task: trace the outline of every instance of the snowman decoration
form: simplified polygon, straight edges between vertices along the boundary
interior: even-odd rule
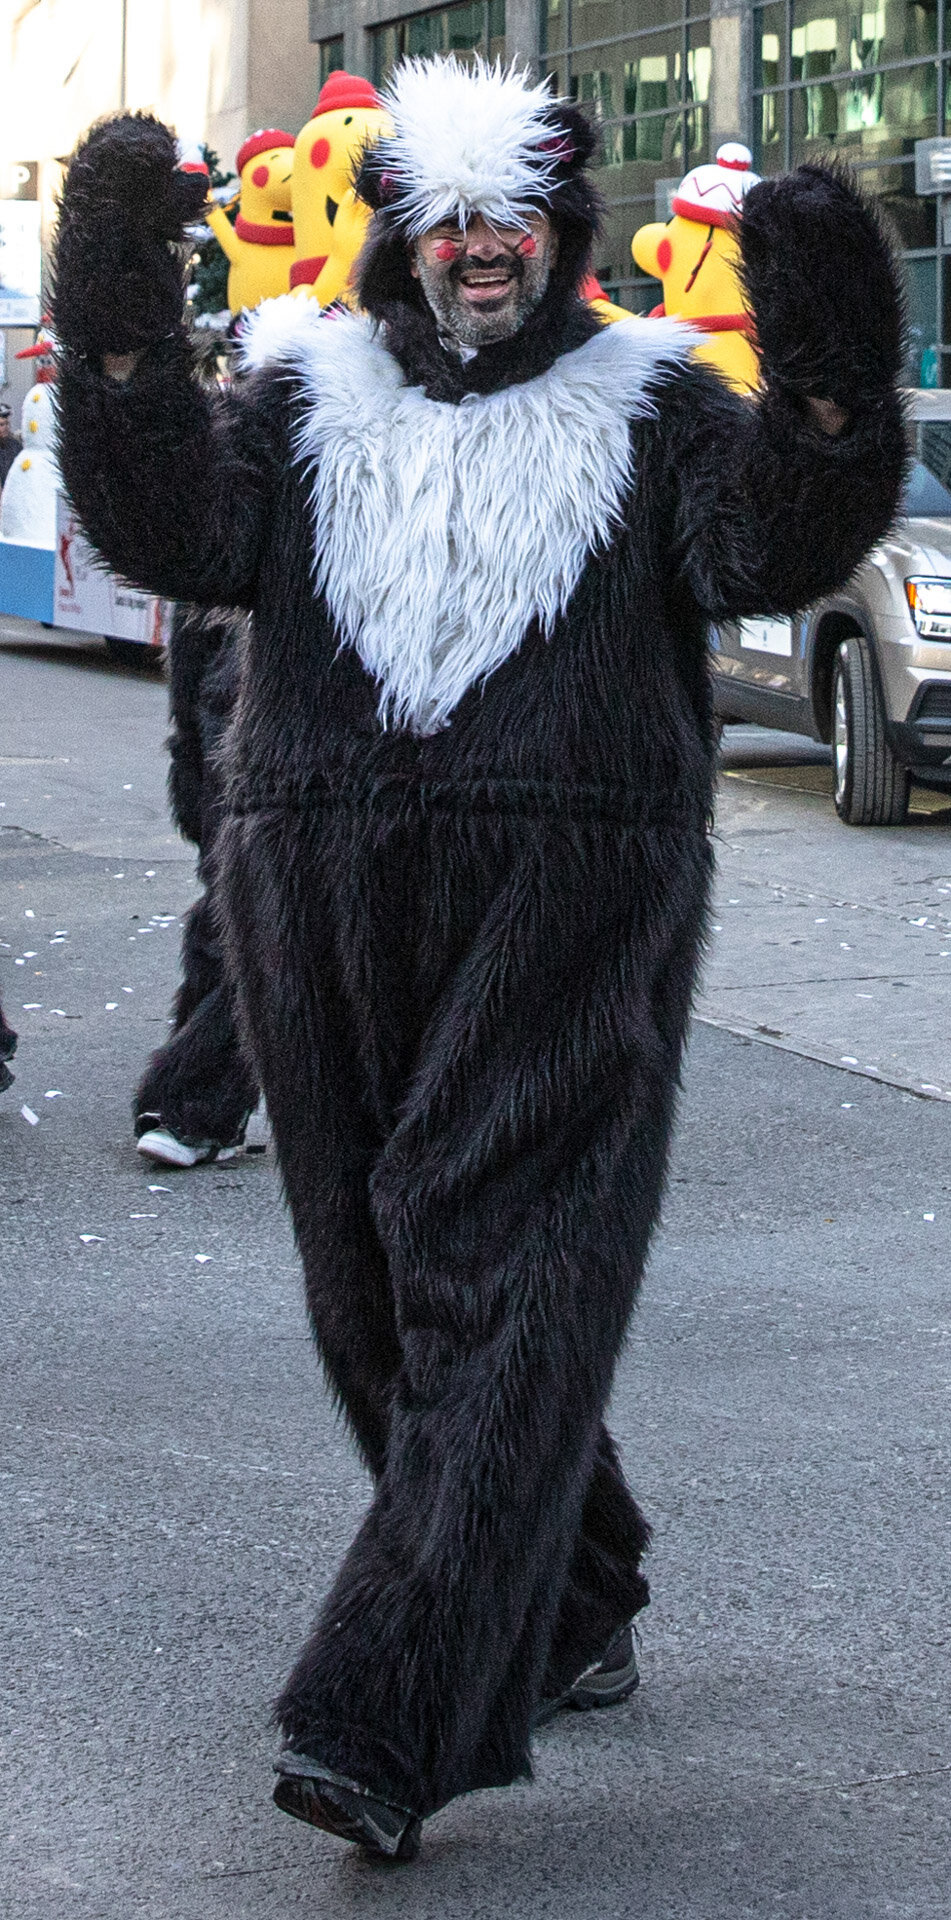
[[[61,484],[54,448],[54,402],[50,381],[41,379],[27,394],[21,413],[22,450],[10,470],[0,496],[0,540],[36,548],[56,549],[57,497]]]

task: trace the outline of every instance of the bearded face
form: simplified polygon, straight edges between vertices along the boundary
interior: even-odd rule
[[[464,227],[456,221],[442,222],[415,241],[409,264],[438,323],[440,332],[464,347],[475,348],[507,338],[514,334],[543,298],[557,254],[557,237],[546,215],[532,212],[525,228],[491,227],[481,214],[474,215]]]

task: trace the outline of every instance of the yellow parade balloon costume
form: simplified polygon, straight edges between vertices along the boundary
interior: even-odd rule
[[[336,70],[323,85],[313,115],[295,139],[293,165],[294,257],[290,275],[290,288],[304,291],[325,306],[346,295],[351,270],[365,238],[369,219],[368,209],[355,197],[351,180],[361,153],[389,125],[375,90],[367,80]]]
[[[276,129],[263,129],[251,135],[241,146],[235,162],[240,176],[240,205],[234,226],[221,206],[211,206],[206,219],[229,261],[228,304],[233,314],[256,307],[261,300],[288,293],[295,237],[291,195],[291,151],[294,145],[293,136]]]
[[[634,236],[631,249],[636,265],[663,283],[664,301],[650,317],[668,316],[683,319],[708,336],[696,350],[697,357],[715,366],[736,389],[753,389],[759,384],[758,363],[750,335],[751,321],[744,307],[738,276],[739,251],[735,226],[746,192],[757,183],[748,149],[732,142],[719,148],[715,163],[699,166],[686,176],[672,198],[672,219],[643,226]]]

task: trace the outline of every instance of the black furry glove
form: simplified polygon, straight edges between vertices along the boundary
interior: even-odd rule
[[[805,165],[788,175],[759,183],[746,196],[739,225],[743,289],[755,321],[766,386],[801,400],[809,397],[830,400],[850,414],[874,404],[896,385],[901,365],[904,316],[903,295],[892,249],[871,203],[859,192],[846,168]]]
[[[178,170],[175,140],[171,130],[148,114],[122,115],[93,126],[71,158],[62,194],[54,257],[53,322],[56,336],[66,348],[85,355],[128,354],[158,341],[181,325],[184,288],[184,263],[180,248],[186,227],[199,218],[209,189],[205,175]]]

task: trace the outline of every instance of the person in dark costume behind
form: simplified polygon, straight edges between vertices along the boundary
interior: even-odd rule
[[[707,911],[715,750],[705,638],[711,619],[795,611],[845,578],[891,522],[902,474],[901,305],[892,259],[870,208],[842,173],[807,167],[749,192],[740,229],[743,271],[762,356],[763,392],[754,405],[690,359],[691,337],[677,321],[602,326],[578,297],[599,215],[586,167],[595,137],[581,112],[521,78],[447,60],[398,68],[386,101],[395,129],[364,157],[356,186],[375,213],[357,277],[362,314],[322,318],[294,299],[264,307],[246,345],[253,378],[215,403],[191,379],[174,242],[195,211],[168,132],[145,116],[99,125],[73,156],[63,195],[57,269],[62,471],[87,532],[118,573],[165,595],[250,609],[216,860],[228,944],[301,1252],[311,1321],[329,1381],[375,1481],[374,1499],[279,1701],[278,1805],[391,1859],[415,1854],[422,1819],[460,1793],[528,1775],[532,1724],[557,1703],[630,1671],[623,1635],[649,1595],[641,1564],[649,1536],[602,1418],[661,1200],[681,1056]]]
[[[234,993],[221,940],[214,890],[214,853],[222,802],[219,752],[238,692],[240,621],[226,612],[175,606],[169,650],[171,715],[169,791],[172,815],[181,833],[198,847],[201,894],[187,915],[182,944],[182,979],[173,1006],[173,1034],[153,1055],[134,1095],[134,1124],[139,1152],[164,1164],[183,1167],[232,1156],[243,1143],[247,1121],[258,1100],[258,1086],[239,1029]]]
[[[9,1069],[8,1063],[15,1053],[18,1035],[9,1025],[0,1006],[0,1092],[6,1091],[13,1082],[15,1077]]]

